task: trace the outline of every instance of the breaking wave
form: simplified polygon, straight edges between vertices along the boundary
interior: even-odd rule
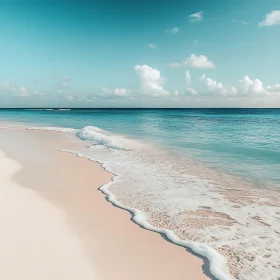
[[[124,139],[120,136],[115,136],[109,135],[103,130],[99,128],[92,126],[88,126],[82,129],[81,129],[77,132],[77,136],[82,139],[85,140],[93,141],[97,144],[102,145],[108,148],[120,149],[124,150],[127,149],[124,145]]]

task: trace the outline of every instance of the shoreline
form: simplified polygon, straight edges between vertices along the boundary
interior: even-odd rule
[[[149,223],[145,213],[141,210],[129,207],[124,205],[116,199],[116,195],[114,193],[110,192],[109,187],[115,182],[114,179],[118,176],[104,167],[102,163],[96,160],[92,160],[97,163],[100,164],[104,171],[111,173],[113,175],[111,181],[99,187],[98,190],[104,195],[106,200],[112,204],[115,207],[128,212],[131,216],[130,220],[141,228],[148,231],[159,234],[164,240],[172,244],[183,248],[192,255],[202,259],[204,263],[203,268],[203,272],[209,279],[214,280],[220,279],[227,280],[233,280],[227,270],[227,261],[225,257],[221,255],[215,250],[207,245],[191,241],[185,240],[180,239],[173,231],[165,228],[161,228],[154,226]],[[77,157],[84,158],[90,160],[89,158],[82,156],[76,152],[66,151],[61,151],[76,155]],[[212,260],[211,264],[209,259]]]
[[[94,201],[106,208],[106,212],[111,211],[109,216],[113,215],[116,219],[120,219],[118,223],[126,226],[119,233],[118,240],[126,243],[129,238],[130,246],[138,245],[132,251],[123,244],[118,244],[118,247],[130,252],[127,256],[123,255],[115,255],[116,252],[111,252],[108,254],[109,249],[106,245],[107,254],[98,250],[98,254],[93,254],[92,241],[90,243],[89,240],[94,238],[94,229],[90,229],[90,235],[88,231],[89,227],[85,232],[82,232],[82,240],[90,246],[91,254],[95,256],[99,261],[99,265],[97,264],[99,268],[98,274],[100,279],[114,279],[118,279],[115,273],[119,273],[121,279],[143,279],[143,277],[151,277],[151,273],[154,274],[153,279],[170,279],[170,277],[174,277],[176,279],[210,279],[201,271],[206,268],[202,261],[202,260],[187,252],[186,249],[167,242],[158,234],[144,230],[130,221],[130,218],[128,212],[117,208],[108,203],[101,192],[96,192],[96,190],[101,188],[100,186],[108,183],[108,177],[112,178],[112,175],[107,174],[106,181],[101,184],[100,179],[98,182],[99,186],[94,186],[95,192],[80,186],[79,192],[83,192],[83,198],[87,200],[80,202],[82,201],[77,201],[77,197],[72,197],[72,199],[76,199],[76,201],[70,201],[66,196],[67,202],[71,204],[66,207],[73,206],[76,204],[75,214],[82,214],[77,212],[77,210],[82,211],[83,215],[88,212],[84,209],[80,209],[81,207],[91,211],[90,216],[97,221],[99,226],[103,225],[106,229],[116,223],[116,221],[104,225],[104,219],[99,216],[93,215],[92,210],[93,206],[87,194],[91,193],[91,198],[94,198]],[[65,141],[71,138],[68,136],[64,136],[54,133],[39,131],[22,131],[14,129],[10,134],[17,134],[29,138],[31,137],[39,139],[40,145],[53,149],[53,142],[57,141],[59,142],[59,146],[65,150]],[[79,169],[86,166],[87,170],[95,169],[99,169],[98,174],[108,172],[103,170],[99,163],[84,159],[65,153],[60,152],[56,151],[52,151],[54,157],[57,158],[64,159],[60,162],[66,163],[66,159],[73,164],[75,161],[75,166]],[[107,261],[105,263],[100,260],[100,254],[104,256],[102,257],[106,259],[113,253],[114,255],[114,262],[119,262],[119,265],[110,265],[114,272],[113,275],[105,275],[104,266],[106,271]],[[11,147],[7,149],[12,153],[7,153],[10,158],[18,157],[17,160],[24,161],[24,156],[18,156],[16,152],[11,152]],[[106,230],[107,239],[102,241],[106,243],[114,241],[114,236],[110,235],[110,231]],[[74,146],[79,145],[78,142],[72,139],[69,146]],[[138,241],[140,236],[140,240],[147,240],[142,244],[141,249],[137,243]],[[79,236],[81,233],[77,227],[82,227],[76,221],[75,226]],[[84,179],[86,184],[92,185],[94,181],[89,181],[88,179]],[[129,271],[124,271],[124,263],[126,267],[129,262]],[[27,181],[23,182],[21,177],[21,185],[28,186]],[[84,227],[92,219],[88,220],[86,217],[84,223]],[[104,239],[104,234],[97,238],[98,242],[102,239]],[[60,208],[64,209],[65,212],[70,211],[61,205]],[[78,193],[76,188],[72,186],[76,195]],[[111,227],[111,231],[114,231],[117,227]],[[34,165],[31,164],[30,168],[34,170]],[[67,194],[64,191],[61,198],[66,199],[62,196]],[[42,146],[37,148],[42,152]],[[131,233],[128,239],[127,231]],[[48,157],[46,150],[44,157]],[[23,164],[23,171],[27,166]],[[15,179],[19,180],[18,174]],[[99,227],[95,231],[100,231]],[[153,250],[149,249],[152,245]],[[80,169],[76,172],[82,172]],[[87,240],[85,240],[85,235],[87,236]],[[115,247],[116,243],[111,245]],[[29,152],[33,152],[30,148]],[[138,274],[134,272],[138,270]],[[51,146],[49,142],[52,142]]]

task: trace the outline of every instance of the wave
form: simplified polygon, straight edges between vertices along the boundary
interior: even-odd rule
[[[99,162],[107,170],[115,175],[113,182],[100,187],[112,203],[131,212],[135,222],[147,229],[164,234],[171,242],[190,249],[209,260],[211,274],[220,280],[228,280],[234,277],[244,280],[263,279],[277,279],[280,266],[280,257],[277,252],[280,248],[279,231],[280,205],[279,194],[268,191],[258,190],[243,181],[207,168],[197,162],[172,156],[164,150],[129,139],[121,135],[117,135],[93,126],[88,126],[81,129],[61,128],[50,127],[37,129],[52,130],[74,134],[81,139],[89,141],[92,145],[75,153],[82,157]]]
[[[87,126],[81,129],[76,129],[60,127],[29,127],[26,129],[33,130],[41,130],[50,131],[63,132],[72,134],[76,134],[76,136],[83,140],[91,141],[99,145],[103,145],[104,147],[123,150],[129,150],[128,146],[130,141],[125,139],[124,137],[110,134],[104,130],[101,129],[97,127],[91,126]]]
[[[126,150],[126,148],[123,143],[122,143],[124,139],[122,137],[118,136],[111,136],[107,135],[105,131],[99,128],[92,126],[88,126],[82,129],[81,129],[77,132],[77,136],[82,139],[85,140],[93,141],[108,148],[112,148],[117,149]]]

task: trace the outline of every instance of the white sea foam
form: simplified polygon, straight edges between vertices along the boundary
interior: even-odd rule
[[[36,111],[52,111],[55,109],[25,109],[23,110]]]
[[[234,279],[227,270],[229,266],[237,278],[242,280],[265,279],[275,280],[279,278],[280,258],[278,252],[280,248],[280,227],[279,223],[280,215],[280,209],[268,190],[262,194],[260,190],[253,191],[241,180],[215,172],[195,162],[183,159],[174,158],[168,153],[162,150],[130,140],[122,136],[115,135],[95,127],[86,127],[80,130],[60,128],[42,128],[48,130],[62,131],[74,134],[83,139],[90,141],[95,145],[78,152],[80,156],[100,162],[108,170],[115,174],[113,182],[102,187],[102,191],[108,195],[110,201],[117,205],[134,213],[134,221],[151,230],[165,234],[173,242],[179,245],[190,248],[195,252],[208,258],[210,262],[210,271],[218,279],[223,280]],[[228,261],[227,267],[226,260],[225,255]]]
[[[74,134],[78,132],[80,130],[76,129],[69,128],[57,127],[33,127],[31,126],[26,128],[29,130],[39,130],[50,131],[63,132],[71,134]]]
[[[109,187],[115,182],[113,181],[105,185],[100,188],[108,197],[109,201],[118,206],[133,213],[133,220],[138,224],[149,230],[165,234],[168,239],[172,242],[181,246],[192,249],[196,253],[207,258],[210,263],[210,270],[213,275],[219,279],[224,280],[232,280],[232,278],[229,274],[226,267],[226,259],[222,256],[215,250],[207,245],[195,242],[182,240],[173,232],[170,230],[153,226],[147,221],[147,215],[143,211],[133,208],[125,206],[118,201],[112,192],[110,192]]]

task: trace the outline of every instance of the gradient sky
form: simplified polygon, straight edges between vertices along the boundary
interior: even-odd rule
[[[0,107],[280,107],[280,0],[186,0],[182,1],[138,0],[123,1],[119,0],[67,0],[34,0],[0,0]]]

